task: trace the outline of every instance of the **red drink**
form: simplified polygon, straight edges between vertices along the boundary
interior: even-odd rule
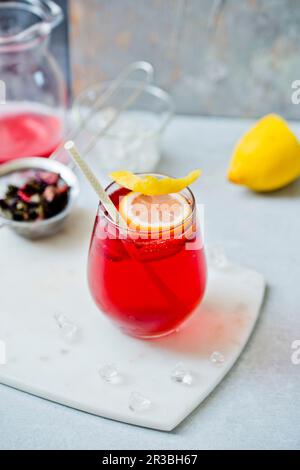
[[[1,112],[4,108],[5,112],[0,114],[0,164],[18,158],[31,156],[48,157],[53,153],[61,141],[63,128],[61,119],[57,116],[46,113],[35,111],[30,111],[27,109],[6,109],[5,108],[6,105],[2,105]]]
[[[90,246],[88,272],[90,290],[98,307],[105,313],[123,330],[130,335],[145,338],[158,337],[174,331],[195,309],[203,297],[206,283],[206,265],[204,251],[200,238],[200,234],[196,226],[194,200],[192,193],[187,189],[182,192],[191,206],[191,215],[181,227],[177,226],[165,237],[162,231],[150,234],[127,233],[122,239],[119,231],[100,207],[96,218]],[[113,183],[107,190],[117,208],[121,198],[129,192]]]

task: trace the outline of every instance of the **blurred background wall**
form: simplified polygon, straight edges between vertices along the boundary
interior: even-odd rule
[[[51,44],[51,49],[53,54],[57,60],[65,76],[68,87],[69,98],[71,94],[71,75],[69,55],[69,15],[68,8],[69,0],[55,0],[55,2],[61,6],[63,10],[64,14],[64,18],[62,23],[58,27],[53,30]]]
[[[171,92],[176,102],[178,112],[194,114],[255,117],[270,111],[278,112],[288,118],[299,118],[299,107],[291,104],[291,82],[300,77],[300,1],[296,0],[70,0],[73,85],[75,94],[89,84],[105,79],[113,78],[123,66],[133,61],[143,59],[150,61],[155,66],[157,83]]]

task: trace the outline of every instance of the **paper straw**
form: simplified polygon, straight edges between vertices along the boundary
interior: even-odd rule
[[[65,143],[64,147],[81,170],[95,191],[106,210],[113,221],[115,223],[123,228],[128,228],[124,220],[109,197],[91,169],[88,165],[83,159],[80,155],[73,141],[70,140]]]

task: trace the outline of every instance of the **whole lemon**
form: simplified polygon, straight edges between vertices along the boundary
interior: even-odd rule
[[[236,184],[244,185],[255,191],[272,191],[283,187],[296,179],[300,176],[300,145],[296,137],[290,129],[284,119],[277,115],[273,114],[269,114],[260,119],[241,139],[235,147],[229,167],[228,172],[228,179],[232,182]]]

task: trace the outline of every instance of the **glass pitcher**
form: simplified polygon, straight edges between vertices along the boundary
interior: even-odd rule
[[[49,157],[56,148],[62,139],[64,128],[66,101],[66,88],[63,76],[56,62],[48,49],[52,29],[60,23],[63,17],[62,9],[52,1],[38,0],[8,1],[0,1],[0,164],[13,159],[30,156]]]

